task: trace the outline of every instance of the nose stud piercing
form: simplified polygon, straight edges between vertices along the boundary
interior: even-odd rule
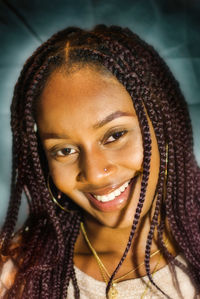
[[[104,171],[107,172],[108,171],[107,168],[104,168]]]

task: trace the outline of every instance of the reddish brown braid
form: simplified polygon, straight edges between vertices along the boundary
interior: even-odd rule
[[[157,225],[157,220],[160,208],[160,206],[162,195],[162,190],[163,186],[161,184],[161,192],[159,192],[159,187],[158,190],[158,198],[156,204],[156,208],[155,213],[153,217],[153,221],[152,222],[149,236],[147,240],[146,251],[146,255],[145,259],[146,265],[147,273],[150,277],[150,274],[149,259],[150,255],[152,238],[153,238],[153,234],[156,223]],[[132,231],[132,234],[130,235],[130,239],[124,255],[123,258],[124,259],[126,255],[131,244],[131,237],[132,239],[134,232],[134,228]],[[116,53],[116,55],[120,55],[121,58],[123,56],[119,54],[122,52],[123,53],[125,52],[127,56],[128,57],[132,54],[127,51],[128,50],[124,51],[120,46],[119,53]],[[137,99],[137,98],[141,97],[141,93],[141,91],[133,90],[134,97]],[[139,208],[142,208],[142,201],[141,203],[139,199],[139,203],[137,211],[140,216],[140,212]],[[165,167],[161,163],[161,173],[165,174],[164,173]],[[135,85],[139,86],[143,84],[142,83],[141,81],[140,83],[138,78],[138,82],[133,85]],[[147,98],[147,90],[145,91],[146,95],[144,93],[142,96],[144,97],[146,96]],[[165,148],[165,144],[163,148],[164,150],[164,159],[165,157],[165,152],[166,154]],[[116,51],[117,44],[115,41],[115,49]],[[123,261],[122,259],[118,267],[120,266]],[[134,75],[134,80],[136,77],[136,75]],[[164,176],[162,176],[160,177],[164,179]],[[126,69],[128,65],[129,64],[126,64]],[[131,72],[130,68],[128,71]],[[162,156],[162,151],[161,153],[161,158]],[[131,91],[130,89],[130,93],[131,95]],[[115,271],[114,275],[116,273]],[[139,108],[140,110],[140,105]],[[163,167],[163,172],[162,170]],[[136,224],[137,226],[137,221]]]
[[[145,267],[150,280],[154,284],[150,271],[150,254],[152,241],[155,229],[157,228],[161,246],[168,260],[175,263],[163,242],[163,232],[166,215],[174,237],[179,245],[190,265],[190,273],[180,262],[176,263],[200,284],[200,233],[199,229],[200,201],[200,171],[196,163],[193,153],[192,131],[187,106],[176,81],[166,65],[152,47],[148,45],[128,29],[124,29],[115,26],[107,27],[103,25],[98,25],[91,31],[85,31],[78,28],[68,28],[58,33],[38,48],[25,64],[15,88],[11,111],[11,123],[13,135],[13,161],[11,191],[11,196],[8,213],[1,233],[2,247],[2,254],[14,255],[9,249],[18,214],[23,190],[29,199],[30,213],[25,225],[30,229],[22,232],[22,244],[19,249],[18,256],[15,262],[19,264],[19,272],[16,277],[15,283],[7,295],[8,298],[66,298],[70,279],[74,285],[75,299],[80,297],[78,285],[74,269],[73,258],[74,245],[78,235],[81,216],[81,210],[73,204],[71,200],[65,196],[63,200],[67,208],[73,207],[72,213],[66,213],[55,207],[50,197],[46,184],[48,170],[45,156],[40,143],[39,136],[34,132],[35,114],[36,106],[46,81],[52,72],[60,68],[68,73],[74,64],[81,66],[90,65],[100,71],[109,71],[123,84],[131,96],[140,125],[143,139],[144,153],[143,167],[144,171],[142,179],[141,191],[134,219],[127,246],[121,259],[111,278],[107,288],[107,293],[112,280],[126,257],[139,221],[148,182],[151,156],[151,139],[146,112],[151,120],[157,140],[160,156],[160,168],[155,197],[156,205],[146,243],[145,258]],[[166,148],[168,143],[168,174],[166,186],[166,195],[164,197]],[[66,61],[65,47],[68,42],[69,47],[68,56]]]

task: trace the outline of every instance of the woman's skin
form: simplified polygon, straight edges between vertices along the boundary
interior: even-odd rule
[[[143,157],[143,142],[140,128],[130,95],[119,81],[112,75],[106,75],[89,67],[85,67],[67,75],[62,71],[55,71],[49,79],[41,95],[37,111],[37,122],[42,143],[47,157],[50,174],[57,188],[67,195],[83,209],[84,222],[89,239],[110,273],[114,271],[123,253],[127,243],[140,193],[141,185]],[[149,121],[152,143],[152,153],[149,180],[140,222],[134,241],[126,259],[116,277],[120,276],[144,261],[145,242],[149,229],[155,191],[158,178],[160,160],[156,138],[150,121]],[[89,275],[97,279],[102,280],[97,264],[83,237],[80,232],[75,247],[75,265]],[[110,201],[103,203],[94,198],[94,194],[99,196],[108,195],[126,182],[130,182],[128,186],[121,194]],[[151,268],[153,270],[159,259],[158,269],[166,263],[158,254],[151,259]],[[145,275],[145,269],[142,265],[138,270],[125,279],[132,278]],[[151,253],[158,249],[155,236]],[[173,252],[173,245],[169,241],[168,248]]]

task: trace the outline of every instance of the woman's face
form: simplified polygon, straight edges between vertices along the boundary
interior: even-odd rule
[[[109,227],[126,227],[131,226],[139,197],[141,186],[143,155],[143,144],[140,128],[130,95],[115,77],[104,75],[90,68],[86,67],[69,75],[65,75],[61,72],[56,72],[51,76],[42,93],[38,109],[37,121],[41,138],[48,162],[50,174],[57,188],[68,196],[78,205],[82,208],[86,216],[90,214],[101,223]],[[158,178],[159,160],[158,149],[154,133],[150,122],[152,145],[152,154],[150,176],[142,216],[150,209]]]

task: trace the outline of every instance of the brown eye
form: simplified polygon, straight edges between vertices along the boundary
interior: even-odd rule
[[[76,153],[76,150],[72,148],[64,148],[62,149],[61,149],[55,152],[55,155],[58,157],[63,157]]]
[[[125,130],[117,132],[116,132],[111,135],[110,136],[107,140],[106,143],[110,143],[115,141],[119,139],[127,133],[127,131]]]

